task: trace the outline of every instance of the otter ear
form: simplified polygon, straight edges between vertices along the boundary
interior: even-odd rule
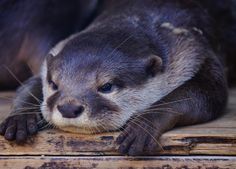
[[[162,60],[159,56],[155,55],[150,55],[147,60],[146,63],[146,73],[151,76],[153,77],[158,73],[163,71],[163,64]]]

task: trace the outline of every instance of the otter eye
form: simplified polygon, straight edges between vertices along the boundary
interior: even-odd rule
[[[98,91],[102,93],[110,93],[112,91],[113,87],[113,85],[111,83],[107,83],[103,85],[104,86],[99,87]]]
[[[50,86],[53,90],[58,90],[58,86],[55,84],[56,83],[51,80],[48,81],[48,82]]]

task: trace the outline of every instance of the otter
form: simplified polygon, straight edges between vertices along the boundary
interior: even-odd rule
[[[174,0],[123,0],[121,1],[103,1],[103,5],[94,20],[84,29],[60,42],[51,49],[40,66],[41,72],[30,78],[18,89],[13,103],[12,114],[0,125],[0,133],[8,140],[15,140],[19,143],[25,142],[29,136],[36,134],[38,130],[37,122],[41,115],[49,124],[66,131],[88,134],[122,130],[116,141],[119,145],[119,153],[133,155],[140,155],[145,151],[150,152],[162,149],[157,140],[163,133],[177,126],[182,126],[203,123],[218,117],[225,109],[227,102],[227,83],[220,49],[216,46],[217,38],[217,33],[211,16],[199,1]]]

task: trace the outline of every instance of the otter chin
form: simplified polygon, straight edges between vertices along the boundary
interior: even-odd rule
[[[75,106],[69,101],[70,103],[65,102],[61,102],[62,104],[60,105],[66,105],[64,109],[60,107],[64,107],[62,106],[58,106],[56,102],[55,108],[51,110],[49,110],[47,106],[42,106],[41,108],[42,114],[45,120],[50,124],[55,127],[64,131],[83,134],[92,134],[105,132],[117,130],[118,127],[113,124],[116,122],[114,117],[111,115],[115,112],[105,112],[112,114],[108,117],[103,119],[103,113],[101,116],[93,117],[90,112],[86,110],[82,110],[79,108]],[[111,121],[114,120],[115,122]]]

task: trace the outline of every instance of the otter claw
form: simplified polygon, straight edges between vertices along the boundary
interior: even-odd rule
[[[36,134],[38,130],[36,118],[36,115],[18,115],[16,116],[8,117],[0,126],[0,134],[4,136],[6,140],[12,141],[13,140],[14,140],[19,144],[26,142],[27,138],[32,135]]]
[[[35,115],[26,115],[28,116],[27,121],[27,130],[30,135],[33,135],[37,133],[38,129],[36,117]]]
[[[147,153],[150,153],[154,151],[155,149],[156,151],[160,150],[160,148],[159,143],[155,140],[154,139],[154,135],[156,139],[157,138],[159,137],[158,131],[154,131],[153,127],[152,129],[148,128],[144,123],[142,126],[143,127],[137,127],[139,126],[129,124],[124,132],[123,132],[117,137],[116,142],[118,144],[120,144],[118,150],[121,154],[126,155],[134,156],[139,155],[143,155],[144,151]],[[152,136],[144,130],[145,128],[153,134]]]
[[[0,124],[0,135],[4,135],[6,128],[7,122],[8,124],[8,120],[9,119],[5,120]]]
[[[4,135],[5,139],[6,139],[10,141],[14,140],[15,139],[16,127],[16,122],[13,118],[9,118],[8,123],[6,125],[6,129]]]

